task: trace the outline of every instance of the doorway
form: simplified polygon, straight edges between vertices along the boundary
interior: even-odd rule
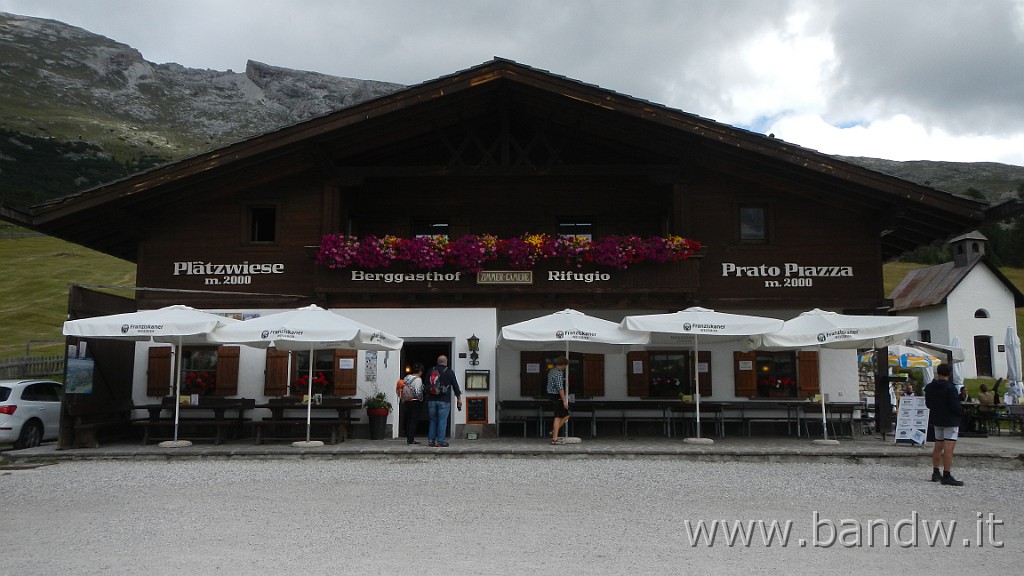
[[[974,336],[974,350],[977,376],[982,377],[989,377],[993,376],[992,356],[992,345],[990,336]]]
[[[400,371],[403,377],[410,372],[413,364],[418,362],[424,366],[423,376],[425,385],[427,376],[431,368],[435,366],[438,356],[443,355],[449,357],[449,368],[452,363],[451,351],[452,347],[450,342],[411,342],[406,340],[402,347]],[[421,411],[416,433],[418,437],[425,437],[429,431],[429,419],[425,401]],[[405,437],[403,406],[399,406],[398,415],[398,423],[399,437]],[[446,436],[451,437],[453,413],[449,418]],[[463,384],[460,379],[460,386]]]

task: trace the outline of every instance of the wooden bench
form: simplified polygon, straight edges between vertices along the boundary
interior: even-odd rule
[[[254,443],[258,445],[267,440],[293,440],[306,438],[307,418],[284,418],[282,419],[272,419],[254,420],[248,423],[254,430]],[[332,444],[346,441],[348,434],[348,426],[355,421],[351,418],[325,417],[314,417],[309,420],[309,438],[325,438]]]
[[[211,441],[218,445],[223,444],[228,437],[235,437],[241,429],[241,423],[233,419],[203,418],[179,418],[178,427],[178,437],[198,441]],[[146,445],[151,441],[174,440],[174,420],[170,418],[162,418],[156,421],[148,419],[132,421],[132,425],[143,429],[142,445]]]
[[[75,404],[68,404],[66,410],[69,417],[73,433],[72,448],[98,448],[102,432],[118,431],[110,437],[125,437],[131,421],[131,407],[127,404],[120,406],[102,406]]]

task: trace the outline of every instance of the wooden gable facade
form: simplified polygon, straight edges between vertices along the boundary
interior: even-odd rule
[[[182,302],[201,308],[286,307],[313,302],[329,307],[491,307],[511,309],[576,308],[677,310],[694,304],[721,309],[803,309],[814,307],[872,311],[884,306],[881,270],[884,259],[982,221],[984,205],[866,170],[794,145],[511,62],[498,59],[455,74],[34,209],[30,214],[3,212],[9,220],[137,263],[139,291],[140,309]],[[413,237],[425,225],[445,223],[449,237],[487,233],[510,238],[533,232],[557,235],[564,221],[587,222],[594,239],[611,235],[678,235],[701,242],[702,250],[686,261],[667,264],[639,264],[624,270],[548,263],[534,269],[530,283],[482,283],[476,274],[441,269],[440,276],[410,277],[400,283],[377,272],[418,272],[396,267],[367,274],[318,266],[312,258],[324,234]],[[743,235],[747,208],[761,215],[764,235],[751,239]]]

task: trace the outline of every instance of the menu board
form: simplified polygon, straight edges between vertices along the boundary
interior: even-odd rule
[[[488,397],[467,397],[466,401],[467,411],[467,424],[486,424],[488,421]]]

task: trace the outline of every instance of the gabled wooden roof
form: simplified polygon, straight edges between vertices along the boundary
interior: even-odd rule
[[[952,195],[853,165],[806,148],[506,60],[497,59],[392,94],[23,211],[0,206],[0,217],[42,232],[134,262],[149,219],[165,217],[175,207],[213,192],[227,193],[289,174],[318,169],[328,179],[343,182],[369,178],[531,175],[536,176],[569,175],[639,174],[671,181],[695,167],[734,173],[819,201],[864,213],[879,226],[882,257],[888,259],[916,247],[975,227],[985,219],[985,203]]]
[[[892,311],[904,311],[944,304],[948,297],[977,266],[986,266],[1013,295],[1015,308],[1024,306],[1024,295],[1013,283],[985,258],[979,258],[964,266],[956,266],[954,262],[949,262],[938,265],[913,270],[907,274],[896,288],[890,293],[889,298],[893,300]]]

